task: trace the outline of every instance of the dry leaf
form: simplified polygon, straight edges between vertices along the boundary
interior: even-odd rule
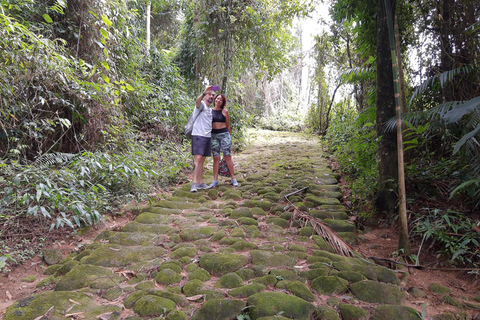
[[[130,280],[131,278],[136,277],[136,273],[134,271],[130,270],[119,270],[114,272],[120,275],[120,276],[124,276],[126,278]]]
[[[75,319],[80,318],[78,319],[82,319],[84,318],[83,313],[84,312],[79,312],[77,313],[67,314],[64,316],[68,318],[70,317]]]
[[[9,300],[12,300],[12,296],[9,291],[6,291],[6,295]]]
[[[76,304],[77,305],[81,305],[81,304],[77,302],[72,299],[69,299],[70,302]]]
[[[204,295],[202,294],[198,295],[192,296],[185,298],[190,301],[194,301],[199,300],[199,299],[204,297]]]

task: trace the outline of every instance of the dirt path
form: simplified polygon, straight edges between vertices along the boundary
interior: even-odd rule
[[[161,319],[236,319],[240,314],[253,320],[275,316],[293,319],[417,319],[425,306],[427,320],[441,314],[446,319],[473,319],[480,306],[474,299],[478,293],[457,275],[419,270],[404,270],[394,271],[357,257],[392,253],[395,249],[395,231],[390,229],[378,230],[368,234],[359,233],[339,200],[342,196],[335,174],[330,170],[315,137],[297,134],[262,131],[256,134],[245,151],[233,156],[239,188],[232,187],[225,178],[218,188],[190,194],[188,184],[176,189],[162,200],[137,209],[135,219],[125,225],[121,220],[99,233],[75,238],[64,244],[62,260],[47,266],[43,261],[35,260],[14,272],[15,281],[2,280],[0,308],[8,307],[3,313],[3,319],[144,319],[157,317]],[[318,221],[328,224],[334,232],[357,252],[355,258],[338,255],[326,241],[314,232]],[[309,215],[311,221],[295,219],[295,206],[302,213]],[[68,255],[66,249],[76,245],[81,241],[87,246]],[[39,276],[30,283],[17,280],[33,274]],[[205,182],[211,182],[211,174],[206,173]],[[334,244],[343,243],[332,234]],[[284,196],[291,194],[288,198],[294,206],[289,205]],[[62,243],[55,248],[62,251]]]

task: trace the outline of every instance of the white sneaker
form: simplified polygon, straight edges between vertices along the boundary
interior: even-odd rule
[[[191,187],[190,192],[197,192],[197,184],[196,183],[192,183]]]

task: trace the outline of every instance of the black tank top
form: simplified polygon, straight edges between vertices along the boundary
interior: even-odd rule
[[[222,110],[212,110],[212,122],[217,122],[226,123],[226,119],[222,112],[224,111]]]

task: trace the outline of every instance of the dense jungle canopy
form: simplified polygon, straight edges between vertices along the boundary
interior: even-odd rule
[[[245,143],[244,130],[249,127],[290,131],[305,131],[317,134],[351,185],[350,209],[358,214],[360,224],[374,216],[394,224],[398,216],[398,183],[396,106],[402,110],[403,148],[409,228],[414,236],[436,243],[456,263],[478,265],[478,213],[480,205],[480,84],[479,80],[480,0],[372,0],[366,1],[344,0],[103,0],[0,0],[0,224],[4,226],[0,232],[0,264],[10,258],[19,260],[3,241],[25,221],[33,221],[41,229],[75,228],[100,221],[102,216],[129,202],[147,200],[158,189],[184,178],[181,172],[190,168],[189,141],[182,136],[182,129],[193,108],[195,98],[207,84],[218,84],[227,96],[235,148],[240,149]]]

